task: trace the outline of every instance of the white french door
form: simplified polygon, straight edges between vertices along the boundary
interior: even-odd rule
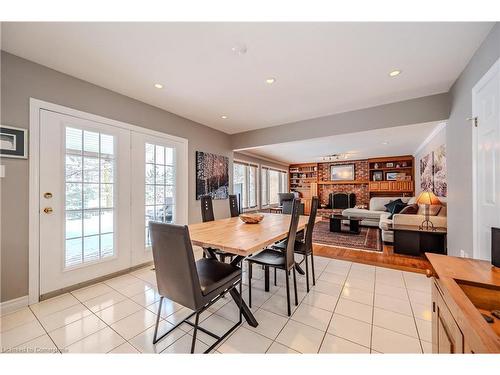
[[[188,220],[186,213],[182,208],[187,202],[187,188],[180,183],[185,179],[186,167],[186,160],[179,144],[167,138],[138,133],[134,133],[132,137],[132,144],[133,156],[131,165],[134,172],[134,178],[132,182],[132,209],[134,213],[132,225],[134,229],[132,239],[133,255],[133,263],[143,263],[152,259],[151,244],[148,226],[149,221],[156,221],[168,223],[187,224]]]
[[[491,260],[491,227],[500,227],[500,59],[485,75],[473,89],[473,116],[477,118],[477,127],[475,131],[475,150],[476,168],[475,179],[476,183],[475,192],[474,258]]]
[[[130,170],[128,162],[130,158],[130,131],[48,111],[42,110],[40,114],[41,125],[40,132],[40,293],[43,294],[126,268],[130,263],[130,243],[127,239],[130,228]]]
[[[173,141],[167,137],[146,135],[136,128],[132,130],[45,110],[40,110],[39,213],[39,255],[40,259],[39,280],[39,290],[41,295],[80,283],[152,260],[147,224],[149,220],[187,224],[187,187],[185,143]]]

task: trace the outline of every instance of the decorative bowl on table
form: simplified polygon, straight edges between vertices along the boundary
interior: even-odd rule
[[[264,217],[264,215],[256,213],[250,213],[246,214],[240,214],[239,217],[244,223],[251,224],[256,224],[262,221]]]

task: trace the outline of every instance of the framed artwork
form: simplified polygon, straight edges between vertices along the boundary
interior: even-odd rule
[[[447,195],[446,146],[445,143],[433,151],[429,153],[420,159],[420,186],[422,191],[432,191],[437,197],[446,197]]]
[[[28,159],[28,141],[27,137],[28,129],[17,128],[3,125],[0,125],[0,156],[8,158],[17,158]]]
[[[387,162],[386,165],[387,168],[393,168],[394,167],[394,163],[392,162]]]
[[[373,181],[382,181],[383,179],[383,172],[381,171],[376,171],[374,172],[373,173]]]
[[[386,172],[386,180],[389,181],[396,181],[398,178],[398,173],[396,172]]]
[[[330,168],[330,180],[333,181],[351,181],[355,180],[355,168],[354,164],[347,164],[345,165],[332,165]]]
[[[229,171],[228,169],[229,161],[228,157],[204,152],[196,151],[196,199],[200,199],[200,196],[205,195],[210,195],[214,199],[227,199],[229,194]]]

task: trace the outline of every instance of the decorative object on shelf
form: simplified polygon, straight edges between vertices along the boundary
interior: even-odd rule
[[[249,213],[247,214],[240,214],[239,217],[244,223],[249,224],[257,224],[261,222],[263,220],[264,216],[265,215],[254,213]]]
[[[204,152],[196,151],[196,199],[200,199],[200,196],[205,195],[210,195],[214,199],[227,199],[229,192],[229,174],[228,167],[229,161],[228,157]]]
[[[335,181],[351,181],[355,180],[355,169],[354,164],[347,164],[345,165],[334,165],[330,166],[330,180]]]
[[[389,181],[396,181],[397,179],[397,177],[398,173],[396,172],[386,172],[386,180]]]
[[[383,172],[381,171],[376,171],[374,172],[373,173],[373,181],[382,181],[383,179]]]
[[[405,161],[404,160],[401,164],[402,167],[407,167],[407,162]]]
[[[386,164],[386,168],[392,168],[394,167],[394,163],[392,162],[387,162]]]
[[[400,168],[401,166],[398,162],[396,165],[396,168]]]
[[[404,181],[406,178],[406,173],[402,172],[404,173],[397,173],[396,176],[396,180],[399,181]]]
[[[28,150],[27,129],[18,128],[4,125],[0,125],[0,156],[7,158],[15,158],[28,159]]]
[[[375,163],[374,166],[375,169],[378,169],[379,168],[379,164],[377,163]]]
[[[435,230],[433,223],[429,219],[429,205],[441,205],[440,201],[435,195],[432,191],[422,191],[419,195],[416,201],[417,204],[421,204],[425,205],[425,219],[418,228],[421,230]]]

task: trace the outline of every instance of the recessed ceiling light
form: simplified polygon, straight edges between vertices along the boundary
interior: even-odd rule
[[[390,143],[387,141],[383,141],[382,143],[383,145],[387,145]]]
[[[276,79],[272,77],[268,78],[267,77],[266,82],[267,84],[271,84],[275,83]]]
[[[247,50],[247,47],[245,43],[236,43],[231,49],[233,53],[237,54],[238,55],[242,55],[246,54]]]
[[[394,70],[390,72],[389,75],[391,77],[395,77],[401,74],[401,70]]]
[[[226,115],[222,115],[221,117],[222,119],[226,119],[229,117]]]
[[[156,83],[155,82],[154,87],[158,89],[162,89],[163,87],[163,85],[159,83]]]

